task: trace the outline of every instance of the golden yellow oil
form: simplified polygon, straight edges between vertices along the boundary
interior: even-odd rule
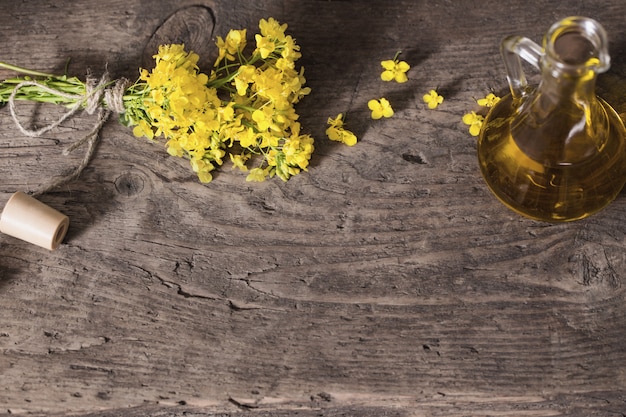
[[[587,114],[581,113],[580,108],[562,106],[542,115],[535,114],[527,117],[514,117],[513,99],[508,95],[498,102],[487,116],[478,143],[478,158],[483,176],[491,191],[507,206],[519,214],[538,220],[557,222],[569,221],[584,218],[602,209],[616,197],[626,182],[626,151],[623,122],[610,106],[599,98],[595,111],[606,113],[605,123],[583,126]]]

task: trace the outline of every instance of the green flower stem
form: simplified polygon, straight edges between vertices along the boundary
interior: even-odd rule
[[[60,76],[27,69],[23,68],[0,61],[0,67],[24,74],[23,76],[6,79],[0,83],[0,106],[6,104],[17,86],[25,82],[35,82],[39,85],[22,85],[15,95],[15,100],[29,101],[59,105],[70,107],[74,106],[77,102],[81,101],[86,93],[86,84],[77,77]],[[126,89],[123,99],[125,103],[136,102],[140,104],[149,89],[145,83],[137,82]],[[67,95],[76,96],[76,98],[64,97],[60,95],[42,88],[39,86],[44,86],[54,91]]]
[[[232,82],[235,77],[239,74],[239,70],[241,66],[246,65],[254,65],[257,61],[261,59],[261,55],[258,53],[254,53],[248,61],[243,55],[239,54],[239,62],[227,63],[220,67],[216,68],[215,73],[218,74],[226,70],[227,76],[223,78],[219,78],[211,80],[207,83],[207,87],[219,89],[228,83]],[[237,71],[231,73],[229,70],[232,66],[233,67],[237,68]]]
[[[14,65],[10,64],[0,61],[0,67],[23,74],[37,77],[56,78],[61,78],[55,75],[37,71],[32,70]]]
[[[231,65],[226,65],[217,69],[215,74],[219,74],[222,71],[226,70],[230,67],[237,67],[237,71],[231,73],[227,72],[228,75],[222,78],[218,78],[211,80],[207,83],[207,87],[214,88],[218,89],[222,87],[233,80],[239,73],[239,69],[242,64],[233,64]]]
[[[61,96],[52,92],[44,90],[37,85],[25,85],[20,87],[19,91],[15,95],[15,100],[22,100],[63,105],[70,107],[77,102],[79,98],[74,99]],[[85,95],[85,84],[77,78],[54,77],[41,80],[36,80],[37,83],[55,91],[58,91],[64,94],[80,97]],[[36,81],[27,76],[8,79],[0,83],[0,104],[4,104],[8,102],[9,98],[14,91],[15,87],[24,82]]]

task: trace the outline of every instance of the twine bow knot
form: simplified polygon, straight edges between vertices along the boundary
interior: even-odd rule
[[[84,95],[78,95],[70,94],[51,88],[36,81],[25,81],[15,86],[8,100],[10,113],[18,129],[25,135],[31,137],[39,137],[58,126],[82,108],[90,115],[97,112],[97,120],[90,132],[86,135],[72,143],[62,153],[67,155],[85,143],[89,143],[81,163],[72,172],[55,179],[40,189],[28,193],[35,196],[43,194],[57,187],[65,184],[77,178],[91,161],[98,142],[100,130],[113,112],[120,114],[125,111],[123,99],[124,92],[130,82],[123,78],[112,83],[107,72],[99,79],[88,74],[86,78]],[[35,86],[40,89],[74,102],[68,110],[56,120],[38,129],[28,129],[19,120],[15,106],[16,96],[20,89],[27,86]]]

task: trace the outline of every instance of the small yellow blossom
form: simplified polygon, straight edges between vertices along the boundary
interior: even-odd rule
[[[444,100],[443,96],[439,95],[436,90],[430,90],[428,94],[423,95],[423,100],[427,105],[429,109],[436,109]]]
[[[266,178],[268,173],[267,173],[266,169],[265,169],[258,167],[250,170],[248,176],[246,177],[246,181],[249,182],[261,182],[265,181]]]
[[[260,131],[266,131],[272,127],[273,115],[273,109],[270,107],[264,107],[263,109],[259,109],[255,110],[252,114],[252,118],[257,125]]]
[[[408,78],[406,72],[411,68],[407,62],[398,60],[397,57],[392,60],[385,60],[381,62],[381,66],[382,66],[384,70],[381,74],[381,79],[384,81],[390,81],[394,80],[399,83],[403,83],[408,81]]]
[[[485,98],[477,100],[477,104],[484,107],[492,107],[499,102],[501,98],[492,93],[489,93]]]
[[[381,98],[380,100],[373,99],[368,102],[368,108],[372,111],[371,115],[372,119],[376,120],[382,117],[388,118],[393,116],[394,112],[389,101],[385,98]]]
[[[208,183],[212,181],[213,177],[211,173],[206,171],[202,171],[197,173],[198,179],[203,183]]]
[[[144,136],[152,140],[154,137],[154,133],[150,124],[144,120],[139,120],[137,125],[133,128],[133,132],[134,136],[139,137]]]
[[[249,155],[245,154],[239,154],[235,155],[233,154],[229,154],[231,161],[233,164],[233,168],[237,168],[241,170],[242,171],[248,171],[248,169],[246,165],[247,160],[249,159]]]
[[[285,32],[288,27],[287,23],[281,24],[276,20],[271,17],[267,19],[261,19],[259,23],[259,27],[261,35],[269,37],[280,41],[284,41],[286,37]]]
[[[313,151],[314,150],[313,139],[308,135],[299,135],[295,134],[286,140],[282,148],[285,159],[285,165],[291,168],[297,168],[306,171]],[[285,178],[281,177],[286,180],[288,176]]]
[[[217,62],[218,62],[225,58],[231,61],[235,60],[238,54],[242,52],[246,45],[246,29],[241,30],[230,30],[225,39],[222,39],[219,35],[216,39],[216,45],[218,48],[218,55]]]
[[[258,143],[258,136],[252,127],[242,130],[237,136],[240,145],[245,148],[256,146]]]
[[[480,132],[484,119],[484,117],[472,111],[464,115],[462,119],[465,124],[469,126],[469,131],[472,136],[478,136]]]
[[[256,33],[255,38],[257,46],[257,50],[260,54],[262,59],[266,59],[274,50],[276,45],[270,37],[260,35]]]
[[[239,96],[245,96],[247,92],[248,88],[250,84],[254,83],[255,79],[256,67],[249,65],[242,65],[239,69],[234,79],[234,83]]]
[[[209,183],[212,179],[212,174],[209,173],[214,169],[214,165],[202,159],[198,160],[192,159],[190,161],[193,170],[198,176],[199,180],[203,183]]]
[[[329,126],[326,131],[326,134],[331,140],[341,142],[349,146],[353,146],[357,143],[357,139],[356,135],[352,132],[344,129],[343,113],[340,113],[335,119],[331,118],[328,119],[328,124]]]

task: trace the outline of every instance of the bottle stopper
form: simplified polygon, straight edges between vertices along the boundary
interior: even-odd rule
[[[69,226],[69,218],[65,215],[32,197],[22,192],[18,191],[12,195],[6,204],[0,217],[0,232],[17,238],[41,247],[52,250],[56,249],[64,239]]]

